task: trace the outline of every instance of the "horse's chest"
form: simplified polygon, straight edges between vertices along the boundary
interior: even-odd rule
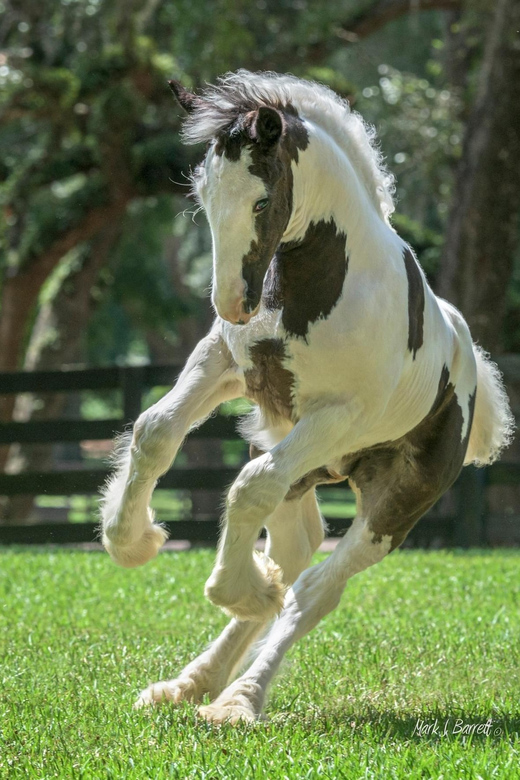
[[[348,269],[348,258],[346,248],[346,234],[338,230],[332,219],[328,222],[322,221],[309,225],[303,241],[288,243],[280,246],[268,269],[264,283],[263,302],[267,309],[280,311],[281,322],[287,335],[293,338],[307,339],[310,329],[314,323],[328,318],[341,297]]]
[[[293,400],[294,382],[294,374],[283,365],[286,358],[284,342],[276,337],[259,341],[249,347],[249,355],[252,366],[244,372],[247,396],[261,407],[265,414],[273,420],[281,418],[295,421]]]
[[[266,415],[272,420],[281,418],[296,422],[302,413],[302,398],[315,398],[330,392],[332,387],[344,381],[343,371],[338,372],[344,360],[338,365],[337,355],[338,339],[335,333],[335,349],[331,351],[327,333],[314,334],[317,348],[313,348],[303,339],[288,339],[281,320],[281,312],[266,311],[263,307],[260,314],[250,326],[238,327],[222,322],[223,336],[237,366],[242,373],[245,381],[245,395],[260,406]],[[327,323],[323,321],[314,325],[313,329],[327,331]]]

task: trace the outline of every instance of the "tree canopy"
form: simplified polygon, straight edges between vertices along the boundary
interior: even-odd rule
[[[357,0],[351,3],[315,0],[276,0],[198,2],[154,0],[50,0],[43,5],[27,0],[0,0],[0,149],[1,256],[0,367],[11,370],[23,364],[39,309],[59,294],[66,279],[84,265],[92,264],[87,291],[75,275],[78,296],[88,296],[88,306],[79,307],[86,318],[76,360],[97,364],[183,354],[202,333],[211,317],[205,295],[209,280],[209,238],[202,216],[191,218],[186,174],[204,150],[182,146],[179,138],[180,110],[172,101],[166,82],[173,76],[196,88],[227,70],[240,67],[286,71],[325,82],[346,97],[377,128],[384,153],[397,178],[398,210],[393,224],[415,247],[434,284],[442,286],[441,277],[457,278],[458,270],[446,265],[445,239],[459,186],[457,175],[472,111],[483,89],[478,79],[483,62],[491,68],[490,37],[496,12],[495,3],[452,0]],[[518,348],[520,297],[517,242],[509,241],[505,280],[500,280],[494,294],[502,296],[501,319],[492,348]],[[518,239],[518,197],[513,192],[511,205],[495,217],[514,221]],[[505,77],[496,64],[505,81],[505,91],[519,64],[512,53]],[[518,141],[510,127],[501,146],[509,155]],[[452,285],[455,302],[471,309],[473,303]],[[511,21],[512,0],[499,0],[506,18]]]

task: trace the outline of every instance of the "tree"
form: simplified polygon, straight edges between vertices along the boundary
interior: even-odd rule
[[[0,194],[3,204],[5,261],[0,299],[0,371],[20,367],[38,297],[43,284],[68,252],[97,234],[105,226],[123,219],[129,204],[138,197],[182,190],[180,175],[194,158],[176,140],[177,119],[165,86],[166,77],[188,70],[196,82],[213,77],[217,72],[240,65],[286,69],[288,61],[304,72],[310,63],[320,63],[346,41],[359,40],[410,10],[409,4],[400,0],[379,0],[368,6],[360,3],[345,21],[343,2],[295,1],[255,3],[246,10],[230,0],[220,0],[215,13],[209,13],[205,2],[196,4],[182,0],[176,3],[145,0],[61,3],[55,0],[44,9],[28,0],[6,0],[4,22],[1,30],[5,76],[0,76],[5,88],[0,101],[0,140],[8,151],[0,171]],[[422,10],[458,8],[459,0],[418,0],[413,7]],[[7,398],[0,402],[0,417],[9,418],[13,404]]]
[[[448,224],[439,280],[439,291],[461,308],[467,319],[475,339],[494,353],[501,352],[503,344],[503,324],[506,308],[506,293],[511,277],[514,256],[518,243],[520,195],[520,5],[516,0],[498,0],[486,44],[476,96],[467,121],[462,157],[458,167],[452,208]]]
[[[141,39],[122,4],[107,5],[111,14],[103,18],[88,12],[95,7],[84,3],[62,5],[56,2],[49,16],[29,2],[9,6],[5,35],[8,66],[0,109],[2,122],[0,139],[8,150],[3,162],[1,194],[4,205],[3,270],[0,313],[0,370],[19,367],[28,337],[28,326],[42,285],[68,252],[98,234],[105,227],[121,220],[132,199],[164,192],[183,192],[183,187],[177,184],[190,159],[174,135],[178,125],[164,82],[171,71],[172,61],[163,61],[149,39]],[[12,405],[4,400],[4,417],[9,415]],[[56,36],[49,37],[48,24],[54,25]],[[106,40],[109,29],[118,43]]]

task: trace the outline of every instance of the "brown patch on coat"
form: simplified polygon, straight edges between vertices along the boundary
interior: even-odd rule
[[[224,156],[230,161],[235,162],[239,160],[244,145],[242,139],[240,131],[238,129],[230,128],[229,132],[224,132],[219,135],[216,141],[214,151],[219,156]]]
[[[378,542],[387,535],[392,537],[391,551],[402,543],[413,526],[453,483],[461,471],[467,447],[474,409],[475,393],[470,397],[469,406],[470,417],[465,438],[461,439],[463,417],[454,386],[449,380],[449,371],[445,365],[441,374],[437,396],[428,415],[411,431],[395,442],[387,442],[347,456],[343,460],[341,471],[360,493],[363,514],[374,534],[374,542]]]
[[[309,135],[306,128],[297,111],[292,104],[287,104],[282,112],[284,120],[284,133],[282,137],[282,146],[289,156],[289,160],[299,163],[299,152],[307,150],[309,142]]]
[[[246,396],[258,404],[269,421],[274,422],[281,418],[295,421],[292,396],[294,381],[294,374],[283,365],[286,356],[284,342],[280,339],[266,339],[256,342],[249,350],[251,359],[253,363],[253,368],[247,370],[244,375],[246,383]]]
[[[285,500],[292,500],[301,498],[305,493],[319,485],[337,483],[345,480],[347,477],[334,474],[326,467],[321,467],[313,470],[292,485],[285,497]]]
[[[424,309],[425,305],[425,296],[423,279],[417,261],[409,247],[405,247],[403,251],[404,262],[408,281],[408,318],[409,322],[408,343],[408,349],[413,355],[415,361],[416,354],[423,344]]]
[[[251,242],[249,252],[242,258],[242,275],[247,284],[246,295],[246,311],[253,311],[258,305],[262,296],[264,280],[270,264],[289,222],[292,211],[292,190],[293,180],[291,168],[288,159],[284,163],[282,158],[277,158],[270,167],[263,159],[263,164],[266,169],[262,174],[269,198],[269,205],[255,217],[255,227],[257,239]],[[256,175],[260,175],[260,165],[251,164],[250,170],[255,169]]]
[[[307,492],[312,489],[321,484],[326,484],[337,483],[346,480],[347,476],[343,477],[337,474],[332,474],[330,470],[326,467],[322,467],[313,470],[292,485],[286,495],[284,500],[289,501],[299,499]],[[266,453],[255,445],[251,443],[249,447],[249,456],[251,460],[259,457]]]
[[[280,245],[272,261],[264,282],[263,300],[267,308],[273,310],[282,309],[282,324],[289,335],[306,338],[310,325],[319,320],[328,317],[340,299],[348,267],[348,258],[346,252],[346,235],[338,230],[333,220],[328,221],[322,220],[310,224],[305,235],[300,241],[288,242]]]

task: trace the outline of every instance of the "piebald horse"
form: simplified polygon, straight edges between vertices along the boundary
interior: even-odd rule
[[[490,464],[510,439],[513,421],[498,369],[473,342],[464,319],[454,307],[434,295],[414,255],[391,226],[393,183],[373,142],[373,132],[349,106],[326,87],[289,76],[242,71],[222,77],[216,86],[195,95],[173,81],[170,86],[188,115],[183,131],[187,143],[208,143],[206,157],[193,176],[194,190],[206,213],[212,233],[214,326],[192,353],[173,390],[136,420],[132,438],[119,450],[117,470],[107,486],[102,505],[103,541],[114,562],[127,567],[140,566],[155,556],[167,537],[148,506],[157,479],[169,468],[184,438],[223,402],[245,396],[257,405],[243,427],[253,455],[229,489],[215,567],[206,585],[205,595],[233,618],[220,637],[173,680],[155,683],[142,692],[137,705],[211,698],[199,715],[213,722],[252,720],[261,716],[267,687],[287,650],[337,605],[349,578],[377,562],[401,544],[416,522],[452,484],[465,464]],[[357,498],[357,517],[328,559],[308,569],[312,557],[324,537],[324,526],[315,495],[315,485],[347,479]],[[251,644],[265,634],[252,665],[235,680]],[[253,551],[262,527],[268,534],[265,556]]]

